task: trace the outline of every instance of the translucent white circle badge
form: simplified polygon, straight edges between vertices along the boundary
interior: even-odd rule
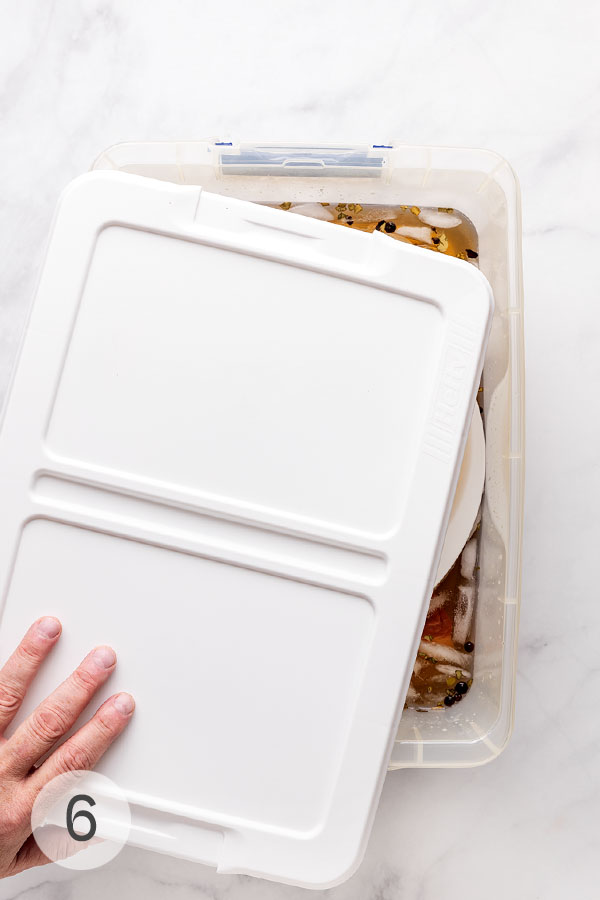
[[[131,827],[131,812],[123,791],[111,780],[97,772],[77,771],[62,774],[53,779],[42,789],[33,806],[31,822],[34,839],[44,854],[51,860],[66,868],[77,870],[94,869],[115,858],[127,841]]]

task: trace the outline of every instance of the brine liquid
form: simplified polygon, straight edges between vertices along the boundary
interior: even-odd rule
[[[465,683],[470,687],[472,682],[474,633],[473,627],[478,585],[478,565],[480,530],[476,521],[471,537],[454,565],[433,593],[414,668],[407,697],[407,706],[424,710],[443,706],[445,700],[453,704],[463,698],[455,690],[456,684]],[[477,265],[478,253],[477,233],[472,223],[458,211],[447,208],[348,203],[302,203],[282,202],[268,205],[369,233],[377,229],[391,238],[452,256]],[[483,405],[483,386],[479,388],[478,398],[480,409]]]

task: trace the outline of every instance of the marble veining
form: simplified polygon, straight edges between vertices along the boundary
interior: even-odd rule
[[[600,6],[593,0],[580,0],[576,7],[550,0],[543,5],[527,0],[483,4],[462,0],[441,4],[369,4],[355,0],[285,4],[269,0],[206,5],[194,0],[143,3],[94,0],[62,3],[24,0],[0,8],[0,240],[0,395],[4,395],[26,319],[58,193],[70,179],[87,169],[99,151],[119,141],[219,136],[249,139],[384,141],[490,147],[511,160],[523,188],[528,440],[523,592],[516,721],[513,739],[499,759],[483,769],[402,771],[389,774],[364,863],[352,880],[328,893],[338,900],[432,900],[453,895],[465,900],[562,900],[567,895],[589,900],[600,895],[596,860],[600,849],[600,668],[597,649],[600,620],[597,576],[600,425],[596,392],[600,379],[600,339],[595,212],[599,204],[600,58],[596,51],[600,27]],[[245,877],[220,876],[201,866],[128,848],[106,868],[78,875],[50,866],[0,883],[0,898],[39,900],[103,900],[107,897],[188,900],[287,900],[306,892]]]

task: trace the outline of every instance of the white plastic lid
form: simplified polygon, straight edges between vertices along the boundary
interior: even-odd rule
[[[129,689],[138,701],[135,719],[99,767],[125,790],[134,808],[134,843],[208,862],[224,872],[242,872],[310,887],[331,885],[348,876],[361,859],[377,804],[430,596],[483,361],[493,304],[490,287],[479,271],[459,261],[390,240],[202,191],[115,173],[98,173],[76,179],[63,196],[0,435],[0,569],[5,601],[0,634],[6,652],[38,614],[57,614],[64,623],[63,638],[31,695],[36,703],[98,642],[111,643],[120,655],[117,675],[108,690]]]

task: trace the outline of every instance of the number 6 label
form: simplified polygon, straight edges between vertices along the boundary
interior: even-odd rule
[[[73,815],[73,807],[80,801],[84,801],[91,806],[95,806],[96,802],[92,797],[86,794],[77,794],[69,800],[67,808],[66,818],[67,830],[72,839],[80,842],[87,841],[94,837],[97,827],[97,823],[92,813],[87,810],[80,810]],[[74,819],[85,817],[89,822],[90,827],[87,833],[82,834],[75,831],[74,826]]]
[[[92,869],[103,865],[113,859],[127,842],[131,828],[131,814],[128,802],[122,790],[108,778],[95,772],[70,772],[58,776],[42,789],[34,804],[31,822],[34,839],[44,854],[51,860],[64,867],[77,870]]]

